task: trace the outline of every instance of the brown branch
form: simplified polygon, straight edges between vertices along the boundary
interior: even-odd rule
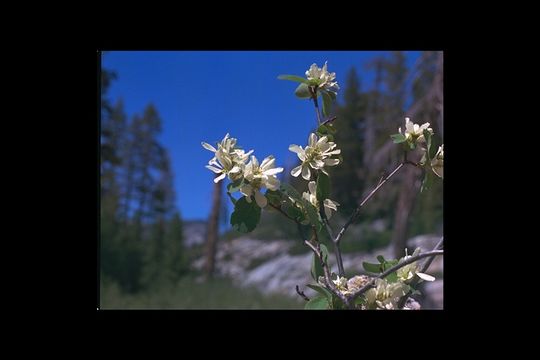
[[[305,295],[303,291],[300,291],[299,287],[300,286],[296,285],[296,292],[306,301],[310,301],[310,299]]]
[[[353,301],[359,296],[365,293],[369,289],[374,287],[377,279],[382,279],[386,277],[392,273],[403,267],[419,260],[426,257],[432,257],[445,254],[443,250],[435,250],[427,252],[409,258],[398,264],[390,268],[384,272],[375,277],[367,284],[353,294],[349,296],[349,301],[355,302]]]
[[[339,243],[334,241],[334,236],[325,212],[324,209],[324,202],[320,200],[319,212],[325,226],[325,229],[333,245],[334,251],[336,258],[336,260],[338,267],[339,276],[342,277],[345,275],[341,251],[339,247]]]
[[[314,253],[319,259],[324,272],[324,277],[325,281],[324,286],[329,290],[336,296],[340,298],[347,307],[351,307],[348,298],[344,294],[339,291],[331,279],[331,276],[329,268],[327,264],[323,259],[323,255],[320,249],[320,244],[321,243],[317,242],[317,246],[314,246],[309,240],[304,240],[304,242]],[[313,229],[314,231],[313,239],[317,239],[316,230],[317,229]]]
[[[359,214],[360,210],[382,186],[393,176],[406,164],[400,163],[393,171],[382,180],[378,184],[366,197],[360,204],[357,208],[353,213],[349,219],[344,225],[334,240],[335,243],[339,244],[340,241],[348,227],[356,220]]]

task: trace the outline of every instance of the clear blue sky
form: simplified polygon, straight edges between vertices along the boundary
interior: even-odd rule
[[[294,95],[296,83],[276,79],[279,74],[292,74],[302,76],[312,63],[316,63],[321,67],[328,60],[328,70],[336,73],[338,82],[343,90],[348,71],[354,66],[360,77],[363,90],[373,87],[374,73],[365,69],[365,65],[375,57],[388,53],[379,51],[200,51],[150,52],[112,51],[102,55],[102,67],[117,72],[118,78],[112,84],[108,96],[113,102],[122,96],[128,117],[141,112],[148,103],[154,103],[161,117],[164,130],[159,139],[169,151],[175,176],[176,203],[184,220],[207,219],[210,207],[213,174],[204,167],[213,154],[200,146],[201,140],[213,144],[222,139],[227,132],[238,139],[238,143],[246,150],[254,149],[259,161],[271,154],[275,156],[277,165],[290,169],[294,164],[296,155],[287,150],[290,144],[305,145],[309,131],[314,128],[315,116],[312,101],[297,99]],[[409,68],[415,62],[421,52],[410,51],[406,53]],[[341,92],[337,98],[341,102]]]

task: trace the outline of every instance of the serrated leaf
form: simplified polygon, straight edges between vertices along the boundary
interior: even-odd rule
[[[387,280],[387,282],[392,283],[397,282],[398,280],[397,272],[393,272],[391,273],[384,278]]]
[[[328,309],[329,305],[328,299],[325,297],[321,296],[317,296],[317,297],[310,299],[306,304],[304,308],[304,309],[309,310],[321,310]]]
[[[325,134],[329,134],[329,130],[327,126],[325,125],[320,125],[317,130],[317,134],[321,137],[327,135]]]
[[[332,99],[330,95],[329,95],[327,91],[321,91],[322,97],[322,108],[323,116],[328,116],[330,110],[332,105]]]
[[[323,287],[319,285],[308,284],[307,286],[312,289],[323,295],[329,300],[333,299],[332,298],[332,294],[330,291]]]
[[[299,76],[293,75],[280,75],[279,74],[278,79],[282,80],[286,80],[298,82],[302,83],[309,84],[309,81],[305,78]]]
[[[305,83],[301,83],[296,89],[295,91],[295,95],[299,98],[304,99],[308,99],[312,97],[309,87]]]
[[[385,256],[380,255],[376,257],[378,258],[377,259],[381,264],[386,262],[386,261],[384,257]]]
[[[364,262],[362,264],[364,269],[369,272],[374,273],[378,273],[382,272],[382,268],[381,264],[376,264]]]
[[[316,195],[317,199],[320,203],[326,199],[330,198],[331,185],[330,178],[325,174],[321,172],[318,173],[317,180]]]
[[[253,199],[251,203],[247,202],[246,197],[243,197],[236,201],[235,205],[235,209],[231,215],[230,222],[234,229],[240,232],[245,233],[253,231],[256,227],[260,220],[261,214],[261,209]]]
[[[397,144],[402,143],[406,141],[406,137],[402,134],[398,134],[393,134],[389,136],[392,138],[393,142]]]

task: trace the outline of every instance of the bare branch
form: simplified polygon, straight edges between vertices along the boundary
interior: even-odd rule
[[[371,280],[370,282],[353,294],[349,296],[349,300],[352,301],[364,293],[371,288],[375,286],[376,279],[382,279],[386,277],[392,273],[403,267],[419,260],[426,257],[430,257],[444,254],[444,250],[435,250],[427,252],[409,258],[398,264],[390,268],[376,277]]]
[[[420,271],[421,273],[425,273],[435,258],[435,256],[433,256],[426,259],[426,260],[422,266]],[[411,293],[411,291],[410,290],[407,294],[402,297],[398,303],[398,309],[402,309]],[[441,237],[440,241],[436,244],[433,250],[439,250],[443,248],[443,241],[444,237]],[[410,285],[412,287],[416,286],[419,280],[419,278],[418,277],[414,277],[411,281],[406,284]]]
[[[296,285],[296,292],[306,301],[310,301],[310,299],[305,295],[303,291],[300,291],[299,287],[300,286]]]
[[[390,174],[380,181],[376,187],[370,192],[353,213],[349,219],[344,225],[334,240],[338,245],[342,237],[349,226],[355,221],[359,214],[360,210],[364,205],[383,185],[403,167],[405,163],[400,163]]]

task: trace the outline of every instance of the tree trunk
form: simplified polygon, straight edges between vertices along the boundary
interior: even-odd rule
[[[207,231],[206,254],[206,262],[205,266],[206,278],[210,279],[213,277],[215,269],[215,258],[218,238],[219,222],[219,216],[221,207],[222,189],[222,184],[223,183],[219,182],[214,185],[212,205],[211,213],[209,218]]]

